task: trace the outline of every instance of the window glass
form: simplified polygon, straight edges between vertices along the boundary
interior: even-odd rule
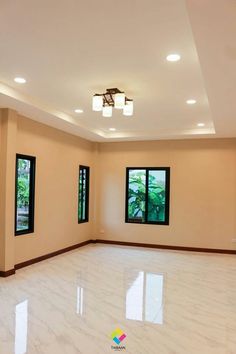
[[[89,171],[89,167],[84,166],[80,166],[79,171],[79,191],[78,195],[79,199],[78,206],[78,221],[79,223],[83,222],[87,222],[89,218]]]
[[[163,168],[127,168],[126,193],[126,222],[135,223],[142,223],[165,224],[169,224],[169,179],[170,169],[167,167]]]
[[[33,232],[34,224],[34,191],[35,157],[27,157],[23,155],[17,155],[16,160],[16,213],[15,234],[22,234],[26,233]]]

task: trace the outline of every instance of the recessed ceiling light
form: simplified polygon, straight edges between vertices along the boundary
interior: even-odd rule
[[[15,80],[14,81],[17,83],[23,84],[26,83],[26,79],[25,79],[21,77],[17,77],[13,79]]]
[[[185,102],[189,105],[192,105],[196,103],[196,100],[194,99],[189,99]]]
[[[83,113],[83,110],[81,109],[75,109],[75,111],[74,109],[75,113]]]
[[[178,61],[182,58],[181,57],[179,54],[175,53],[171,54],[170,54],[166,57],[167,61],[174,62]]]
[[[116,131],[116,128],[109,128],[110,131]]]
[[[203,123],[198,123],[198,125],[197,123],[198,127],[204,127],[206,125]]]

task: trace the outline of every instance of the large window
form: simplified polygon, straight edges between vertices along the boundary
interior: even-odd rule
[[[126,175],[126,222],[131,223],[137,223],[158,224],[169,225],[169,195],[170,173],[170,168],[165,167],[163,168],[127,168]]]
[[[85,166],[80,166],[79,169],[79,191],[78,195],[79,199],[78,204],[78,222],[80,223],[84,222],[88,222],[89,218],[89,167]]]
[[[20,235],[34,232],[34,201],[35,179],[35,157],[17,154],[16,157],[16,174],[15,197],[15,235]]]

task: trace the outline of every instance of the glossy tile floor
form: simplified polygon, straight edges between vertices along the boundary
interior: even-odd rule
[[[188,354],[213,354],[236,353],[236,256],[191,253],[100,245],[90,245],[80,249],[48,260],[18,271],[16,275],[5,279],[0,279],[0,354],[35,354],[72,354],[76,353],[91,354],[115,353],[118,346],[123,353],[142,354],[169,354],[173,353]]]

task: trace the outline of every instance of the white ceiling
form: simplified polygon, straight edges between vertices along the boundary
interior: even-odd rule
[[[134,140],[200,137],[236,136],[236,102],[235,97],[236,88],[236,0],[122,0],[118,1],[104,0],[39,0],[0,0],[0,106],[14,108],[20,113],[33,119],[94,141]],[[111,87],[117,87],[125,92],[127,96],[134,99],[134,117],[124,117],[120,111],[115,111],[112,118],[103,118],[100,112],[93,112],[91,106],[93,93],[102,92]],[[174,63],[166,62],[167,54],[176,52],[181,55],[181,61]],[[27,81],[25,85],[16,84],[13,80],[16,76],[26,77]],[[191,106],[186,104],[188,98],[195,98],[197,103]],[[79,115],[74,113],[75,108],[82,108],[85,112]],[[204,127],[197,127],[198,122],[205,123]],[[116,132],[109,132],[110,127],[117,128]]]

